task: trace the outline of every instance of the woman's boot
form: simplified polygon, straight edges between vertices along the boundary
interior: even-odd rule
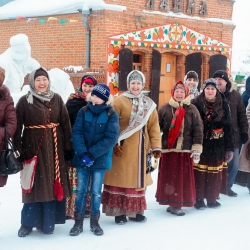
[[[100,217],[100,214],[94,216],[92,215],[91,214],[90,221],[90,229],[96,236],[100,236],[104,234],[104,233],[98,222]]]
[[[69,234],[72,236],[78,236],[83,230],[83,226],[84,214],[82,214],[75,212],[74,215],[75,219],[75,223],[72,229],[71,229]]]

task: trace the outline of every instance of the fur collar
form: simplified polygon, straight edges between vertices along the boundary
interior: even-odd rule
[[[0,99],[6,99],[7,96],[10,95],[9,89],[4,85],[3,84],[0,88]]]
[[[180,102],[180,103],[176,101],[171,97],[169,103],[172,107],[177,108],[180,106],[181,106],[185,105],[183,104],[190,105],[190,99],[191,101],[190,96],[190,95],[188,96]]]

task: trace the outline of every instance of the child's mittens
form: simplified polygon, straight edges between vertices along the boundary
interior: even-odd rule
[[[94,162],[86,153],[81,159],[83,163],[85,166],[90,167],[92,165],[93,165]]]

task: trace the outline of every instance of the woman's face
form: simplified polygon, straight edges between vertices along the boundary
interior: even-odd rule
[[[49,85],[49,81],[47,77],[45,76],[41,76],[43,75],[36,77],[35,79],[34,86],[35,84],[35,89],[39,92],[46,92],[47,89]]]
[[[215,87],[210,85],[211,86],[208,86],[204,89],[205,97],[210,100],[215,98],[217,91]]]
[[[179,88],[175,90],[174,93],[174,99],[178,102],[183,101],[181,100],[185,99],[185,91],[182,89]]]
[[[198,81],[193,78],[187,78],[186,81],[186,83],[189,89],[191,89],[195,88],[196,84],[197,86]]]
[[[136,95],[140,94],[141,90],[142,92],[143,87],[141,82],[137,80],[130,82],[129,85],[129,89],[132,94],[136,96]]]
[[[91,92],[92,92],[92,91],[94,87],[94,85],[92,84],[83,83],[82,86],[82,92],[86,95]]]

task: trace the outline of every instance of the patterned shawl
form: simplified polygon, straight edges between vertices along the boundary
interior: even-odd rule
[[[129,137],[136,132],[143,128],[143,127],[147,122],[154,109],[156,108],[156,104],[148,97],[141,93],[140,94],[135,96],[128,91],[122,94],[122,95],[131,99],[132,99],[132,108],[130,117],[129,124],[122,132],[121,130],[118,140],[118,145],[120,145],[120,142],[125,139]]]

